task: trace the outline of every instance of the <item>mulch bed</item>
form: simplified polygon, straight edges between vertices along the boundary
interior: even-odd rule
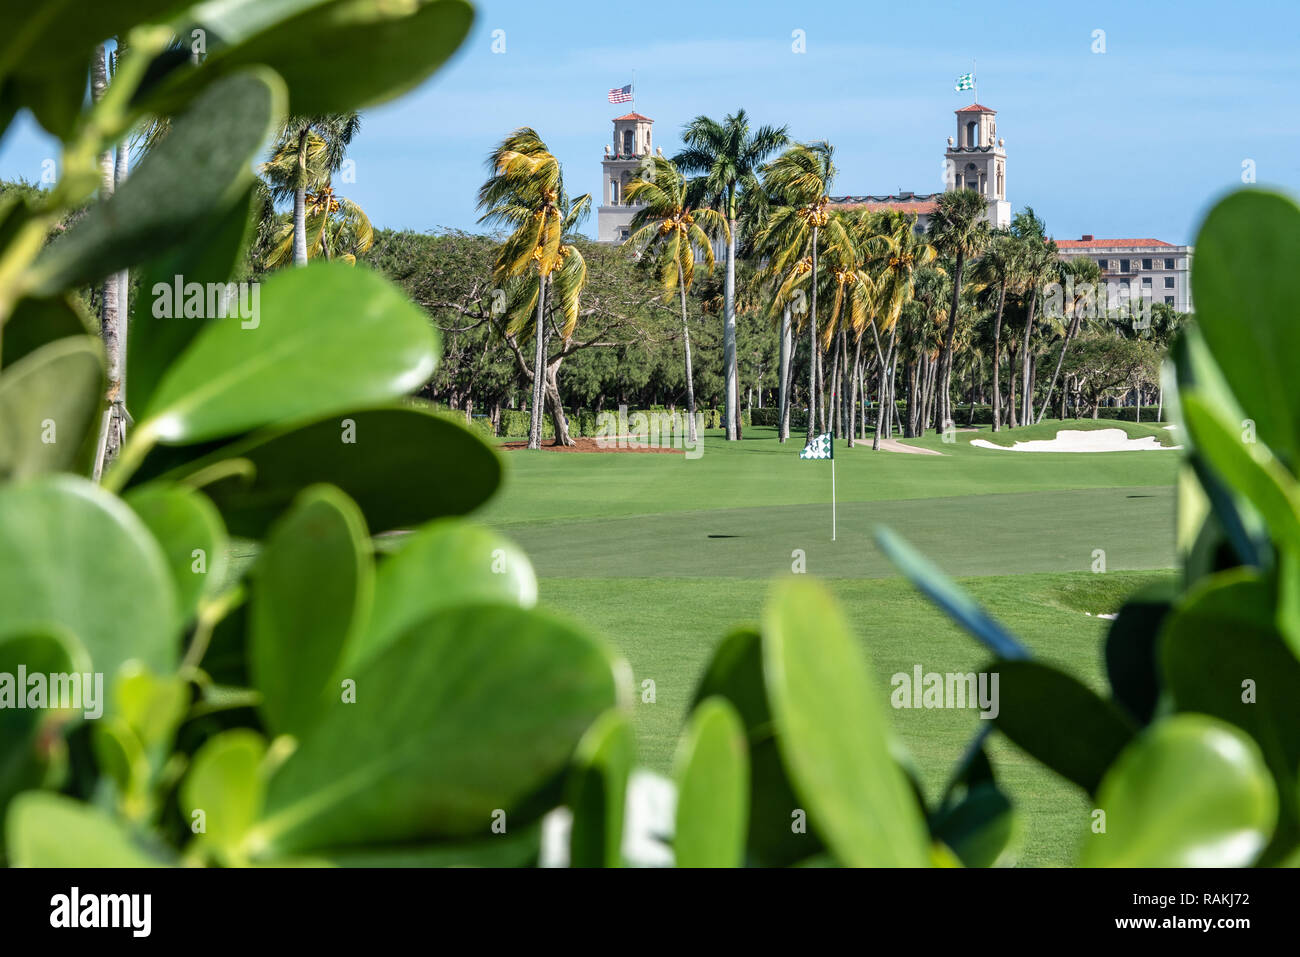
[[[555,445],[553,440],[544,440],[541,447],[543,451],[598,453],[651,453],[684,454],[684,450],[679,448],[656,448],[652,447],[626,448],[627,442],[622,440],[617,446],[604,439],[607,444],[603,446],[594,438],[586,437],[574,437],[573,440],[576,444],[572,446]],[[527,449],[527,441],[502,443],[499,447],[505,450]]]

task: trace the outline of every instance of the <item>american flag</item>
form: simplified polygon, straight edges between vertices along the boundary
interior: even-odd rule
[[[613,104],[619,104],[633,101],[632,88],[630,84],[622,87],[609,90],[608,95],[608,101]]]

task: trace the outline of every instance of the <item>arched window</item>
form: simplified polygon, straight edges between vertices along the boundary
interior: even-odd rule
[[[629,129],[624,131],[623,136],[623,147],[622,151],[624,155],[634,155],[634,134],[633,130]]]
[[[610,205],[618,205],[620,201],[619,196],[619,189],[620,185],[617,180],[611,179],[609,185],[610,195],[609,199]]]
[[[977,121],[972,121],[967,122],[967,147],[973,147],[977,146]]]

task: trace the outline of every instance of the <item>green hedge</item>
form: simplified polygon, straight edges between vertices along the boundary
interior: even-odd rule
[[[531,422],[529,409],[504,409],[501,413],[499,437],[519,438],[528,436]],[[575,411],[566,411],[571,436],[578,437],[596,437],[599,432],[600,415],[593,410],[582,409]],[[721,428],[723,416],[721,409],[697,409],[704,417],[704,428],[709,429]],[[647,409],[628,410],[627,415],[630,421],[633,416],[639,413],[645,414],[664,413],[669,410],[663,406],[652,406]],[[543,438],[554,438],[554,428],[550,415],[546,413],[543,417]],[[748,415],[743,420],[745,425],[752,424]],[[617,408],[603,410],[616,415]],[[686,410],[679,408],[677,412],[684,416]]]

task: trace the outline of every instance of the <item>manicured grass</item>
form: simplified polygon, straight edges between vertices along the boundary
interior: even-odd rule
[[[1027,642],[1038,655],[1104,691],[1100,652],[1107,622],[1094,616],[1115,610],[1131,590],[1171,574],[1173,562],[1173,484],[1180,457],[1171,453],[1047,453],[1009,457],[969,446],[972,433],[958,433],[954,443],[932,433],[906,442],[943,453],[937,456],[899,454],[836,442],[837,541],[830,542],[831,464],[798,460],[802,435],[782,446],[771,429],[753,428],[739,444],[709,432],[701,458],[653,454],[507,452],[507,485],[479,518],[501,529],[525,547],[539,575],[541,603],[600,632],[625,654],[637,682],[636,723],[642,764],[667,772],[691,695],[716,643],[736,624],[758,621],[771,576],[791,573],[792,551],[803,550],[807,572],[828,581],[871,657],[882,706],[888,708],[889,677],[897,672],[979,670],[987,654],[895,574],[870,539],[875,525],[887,524],[922,549]],[[1018,806],[1024,831],[1020,862],[1034,865],[1069,864],[1091,808],[1083,794],[995,735],[990,746],[1000,778]],[[942,791],[947,773],[981,723],[972,711],[888,710],[902,740],[910,749],[931,800]],[[1086,421],[1067,427],[1122,427],[1131,435],[1158,434],[1148,425]],[[655,681],[655,703],[641,703],[641,681]],[[1041,427],[1053,437],[1060,423],[1006,433],[1012,442]],[[1096,548],[1105,551],[1105,574],[1092,573]]]
[[[1066,420],[1046,419],[1041,423],[1013,429],[1001,429],[996,434],[985,428],[978,437],[999,445],[1010,447],[1017,442],[1036,440],[1050,440],[1056,438],[1058,432],[1063,430],[1088,431],[1103,429],[1121,429],[1131,439],[1140,439],[1150,436],[1156,438],[1159,444],[1170,447],[1180,444],[1176,434],[1156,424],[1140,423],[1101,419],[1070,419]]]

